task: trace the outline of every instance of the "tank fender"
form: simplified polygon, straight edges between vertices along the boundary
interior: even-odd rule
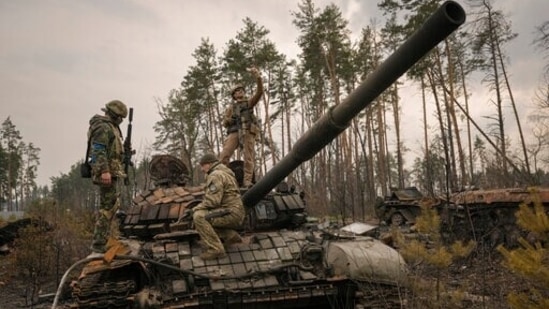
[[[358,280],[362,280],[401,285],[405,284],[407,275],[407,267],[405,261],[397,251],[378,240],[370,237],[362,237],[352,240],[342,240],[330,241],[326,246],[326,260],[328,264],[333,270],[334,276],[345,276],[351,279]]]

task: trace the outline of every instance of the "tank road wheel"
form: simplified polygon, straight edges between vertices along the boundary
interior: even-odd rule
[[[402,214],[398,212],[391,215],[390,220],[391,225],[395,226],[399,226],[403,224],[405,220]]]

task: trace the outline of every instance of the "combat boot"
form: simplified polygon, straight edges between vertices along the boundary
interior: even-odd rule
[[[208,250],[199,255],[202,260],[212,260],[218,258],[222,258],[226,256],[226,253],[223,251],[218,251]]]

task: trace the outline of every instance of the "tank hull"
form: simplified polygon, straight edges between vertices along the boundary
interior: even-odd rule
[[[399,308],[406,280],[406,265],[398,253],[375,239],[367,237],[357,239],[333,240],[322,243],[312,242],[310,233],[302,231],[273,231],[246,236],[243,243],[227,246],[227,257],[209,261],[204,261],[198,257],[202,250],[196,235],[191,234],[174,236],[151,242],[123,240],[113,247],[111,254],[115,258],[109,263],[98,261],[87,264],[79,281],[73,283],[73,296],[78,302],[70,308],[127,308],[271,308],[309,308],[314,305],[323,308],[332,308],[333,304],[345,304],[352,307],[358,303],[374,308]],[[383,302],[379,303],[379,295],[384,295]]]

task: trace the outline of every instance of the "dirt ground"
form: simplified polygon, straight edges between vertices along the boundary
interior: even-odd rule
[[[29,287],[28,281],[20,276],[17,276],[17,272],[14,268],[13,259],[8,255],[0,255],[0,309],[8,309],[25,308],[40,309],[51,308],[53,297],[40,300],[40,303],[31,304],[30,298],[26,295],[30,295],[28,285]],[[50,293],[54,293],[56,288],[54,278],[50,278],[43,286],[43,288],[40,294]]]
[[[440,296],[446,300],[440,301],[445,304],[439,308],[475,308],[492,309],[509,308],[506,297],[510,292],[514,292],[528,290],[528,283],[511,273],[502,265],[500,256],[481,255],[475,254],[466,260],[457,262],[450,266],[450,268],[442,273],[439,278],[442,286]],[[410,265],[411,273],[411,277],[419,286],[426,285],[432,289],[436,289],[436,271],[427,267],[417,266]],[[412,306],[415,308],[423,308],[420,306]]]

